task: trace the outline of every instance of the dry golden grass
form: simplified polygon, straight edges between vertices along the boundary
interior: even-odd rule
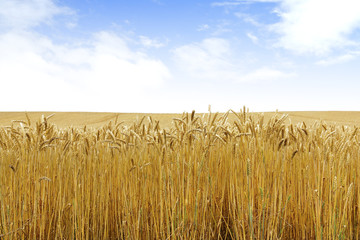
[[[12,122],[12,126],[0,128],[0,239],[360,239],[359,219],[360,189],[359,183],[360,135],[357,127],[327,124],[323,122],[289,124],[286,116],[279,114],[267,120],[261,114],[249,114],[243,111],[239,113],[207,114],[202,117],[192,113],[179,116],[165,129],[154,117],[142,118],[135,122],[126,124],[120,122],[119,118],[98,128],[84,127],[59,128],[52,123],[59,115],[37,121],[22,116],[23,121]]]

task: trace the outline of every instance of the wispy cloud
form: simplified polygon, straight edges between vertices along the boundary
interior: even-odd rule
[[[254,34],[250,33],[248,33],[246,34],[249,39],[254,43],[256,43],[254,44],[258,43],[258,36],[257,38]]]
[[[233,30],[231,22],[230,22],[226,20],[221,20],[211,28],[212,30],[211,34],[216,37],[220,37],[222,35],[226,33],[230,33],[234,31]]]
[[[174,50],[174,59],[181,72],[188,74],[190,78],[214,81],[231,82],[229,83],[240,82],[257,82],[282,79],[291,77],[295,74],[284,72],[280,70],[268,67],[261,67],[252,71],[248,72],[245,71],[246,67],[245,63],[241,63],[236,57],[232,55],[232,51],[231,44],[227,40],[220,38],[208,38],[198,43],[194,43],[182,46]]]
[[[324,66],[328,66],[338,64],[345,63],[355,59],[360,56],[360,51],[350,52],[343,55],[338,56],[334,56],[326,58],[316,62],[316,64]]]
[[[162,1],[158,0],[150,0],[153,2],[159,5],[162,5],[163,4]]]
[[[205,31],[211,28],[210,27],[208,24],[203,24],[199,26],[198,25],[197,31]]]
[[[336,48],[341,48],[350,46],[356,44],[350,37],[355,30],[360,28],[360,2],[356,0],[333,1],[321,0],[305,0],[299,1],[287,0],[283,0],[278,11],[279,16],[281,20],[279,23],[272,25],[271,29],[281,35],[278,45],[284,48],[300,54],[307,53],[320,55],[329,53]]]
[[[241,82],[251,82],[268,81],[279,80],[292,77],[296,75],[292,73],[288,73],[275,69],[274,69],[267,67],[263,67],[248,73],[242,76],[238,81]]]
[[[215,6],[221,6],[219,7],[226,6],[235,6],[243,4],[250,4],[259,2],[262,3],[272,3],[279,2],[282,0],[238,0],[234,1],[228,1],[214,2],[210,5]]]
[[[230,43],[226,40],[221,38],[208,38],[199,43],[194,43],[182,46],[177,48],[173,51],[174,55],[174,59],[178,67],[185,73],[193,78],[205,80],[217,80],[221,79],[226,80],[233,80],[237,79],[239,71],[237,66],[230,61],[231,53]]]
[[[247,14],[240,12],[236,12],[234,15],[239,18],[243,20],[244,22],[249,23],[255,26],[256,27],[260,27],[264,25],[264,24],[259,23],[255,18],[255,17],[249,14]]]
[[[0,3],[0,27],[10,29],[25,29],[36,26],[40,24],[51,24],[56,16],[63,15],[68,15],[70,16],[75,14],[75,11],[67,7],[57,5],[53,1],[49,0],[29,0],[25,1],[17,0],[2,0]]]
[[[244,3],[238,2],[232,2],[227,1],[223,2],[214,2],[210,5],[219,7],[228,6],[236,6]]]
[[[140,36],[139,38],[142,45],[146,47],[153,48],[160,48],[165,46],[165,44],[161,42],[156,39],[152,39],[146,36]]]

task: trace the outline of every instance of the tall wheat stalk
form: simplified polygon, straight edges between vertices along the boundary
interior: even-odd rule
[[[0,239],[359,239],[359,203],[360,149],[358,128],[332,125],[320,121],[308,127],[305,123],[295,125],[286,123],[286,116],[275,116],[265,123],[263,115],[255,116],[244,109],[239,113],[231,111],[224,114],[212,113],[202,117],[194,112],[173,120],[172,128],[163,129],[158,120],[142,118],[130,125],[125,125],[121,122],[110,123],[97,129],[87,127],[60,129],[49,121],[49,117],[42,117],[41,121],[32,124],[29,118],[25,121],[14,121],[10,127],[0,128]],[[230,115],[236,116],[232,123],[227,119]]]

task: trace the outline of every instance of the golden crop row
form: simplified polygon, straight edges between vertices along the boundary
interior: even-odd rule
[[[0,239],[336,239],[359,239],[360,170],[359,165],[360,157],[359,134],[356,127],[336,126],[318,122],[311,126],[284,124],[286,116],[275,116],[266,123],[261,115],[257,116],[246,114],[245,109],[239,113],[209,114],[203,117],[186,113],[180,118],[174,118],[172,128],[164,129],[152,117],[135,122],[130,126],[115,122],[98,129],[78,128],[59,129],[45,117],[34,125],[29,121],[16,121],[12,126],[0,128]],[[228,122],[228,114],[236,114],[236,121]]]

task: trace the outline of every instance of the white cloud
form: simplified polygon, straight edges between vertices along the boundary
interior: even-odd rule
[[[208,38],[199,43],[190,44],[179,47],[174,50],[174,58],[177,65],[184,72],[194,78],[206,80],[234,80],[238,79],[239,71],[239,67],[231,62],[231,49],[230,44],[227,40],[220,38]]]
[[[160,5],[164,4],[159,0],[153,0],[151,1],[157,4]]]
[[[238,0],[236,1],[230,1],[214,2],[213,1],[212,6],[234,6],[244,4],[250,4],[258,2],[263,3],[274,3],[282,1],[280,0]]]
[[[256,43],[254,44],[258,43],[258,37],[257,37],[251,33],[248,33],[246,34],[249,39],[254,43]]]
[[[237,58],[232,55],[233,50],[230,44],[227,40],[219,38],[208,38],[199,43],[195,43],[176,48],[174,51],[174,59],[180,71],[186,73],[191,78],[197,80],[197,79],[206,80],[226,82],[234,83],[235,82],[256,82],[283,79],[291,77],[295,74],[291,74],[267,67],[263,67],[247,73],[243,70],[246,68],[246,63],[241,63]]]
[[[354,52],[350,52],[346,54],[338,56],[334,56],[324,59],[321,60],[316,62],[316,64],[324,66],[326,66],[338,64],[344,63],[349,61],[353,60],[359,56],[360,56],[360,52],[356,52],[356,51]]]
[[[250,82],[269,81],[278,80],[291,77],[295,75],[283,72],[282,71],[266,67],[264,67],[259,69],[258,69],[243,76],[238,80],[241,82]]]
[[[203,24],[201,25],[197,28],[197,31],[205,31],[211,28],[210,27],[208,24]]]
[[[251,16],[251,15],[240,12],[236,12],[238,13],[235,13],[235,16],[243,20],[244,22],[249,23],[257,27],[261,27],[264,25],[260,23],[253,17],[255,16]]]
[[[56,15],[68,13],[51,1],[38,0],[30,1],[0,1],[0,16],[3,21],[3,30],[0,34],[0,82],[3,90],[0,99],[2,111],[22,111],[26,110],[55,111],[135,111],[146,105],[151,95],[151,91],[162,85],[166,79],[171,78],[171,73],[167,67],[162,61],[148,56],[144,51],[130,48],[127,40],[114,33],[106,31],[96,33],[84,43],[76,39],[73,43],[57,43],[52,39],[45,35],[36,32],[31,28],[52,20]],[[17,6],[25,12],[15,11]]]
[[[349,36],[360,27],[360,1],[356,0],[346,0],[340,1],[330,0],[283,0],[278,13],[282,20],[278,23],[274,25],[270,28],[281,35],[279,45],[284,48],[301,54],[308,53],[320,55],[328,53],[335,48],[340,48],[353,45],[354,43]]]
[[[214,2],[210,5],[215,6],[221,6],[219,7],[226,6],[234,6],[242,4],[241,2],[234,2],[226,1],[224,2]]]
[[[211,6],[216,6],[229,7],[238,5],[260,3],[277,3],[275,9],[270,13],[277,14],[280,19],[278,23],[270,25],[270,30],[279,34],[279,38],[275,46],[284,48],[298,54],[306,54],[325,55],[330,53],[336,49],[353,48],[353,46],[358,46],[360,42],[351,35],[360,28],[360,1],[356,0],[345,0],[343,1],[329,0],[237,0],[225,1],[213,2]],[[241,13],[235,13],[235,15],[244,21],[252,24],[257,27],[263,27],[263,25],[256,21],[252,15]]]
[[[0,26],[14,29],[24,29],[36,26],[43,23],[48,24],[52,22],[54,17],[60,15],[73,15],[74,11],[66,7],[61,7],[57,5],[51,0],[25,0],[27,1],[19,0],[0,0]]]
[[[212,28],[213,31],[211,33],[212,36],[220,36],[226,33],[230,33],[233,32],[233,29],[231,25],[231,22],[227,20],[221,20],[214,26]]]
[[[106,32],[102,32],[95,35],[89,46],[76,47],[56,44],[46,37],[32,33],[9,33],[0,36],[0,77],[3,90],[7,89],[0,97],[0,102],[12,102],[3,106],[9,108],[1,110],[69,110],[114,111],[123,109],[117,104],[127,102],[135,96],[141,101],[141,96],[146,89],[151,89],[162,84],[166,79],[170,77],[170,73],[166,66],[160,61],[149,57],[143,52],[136,52],[129,49],[125,41],[114,34]],[[27,100],[20,101],[17,96]]]
[[[159,40],[148,38],[150,37],[144,36],[140,36],[140,41],[143,46],[147,47],[160,48],[164,46],[165,46],[165,44],[158,41]]]

